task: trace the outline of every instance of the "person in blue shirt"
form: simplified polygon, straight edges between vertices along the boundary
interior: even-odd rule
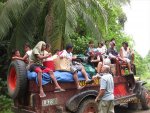
[[[110,67],[106,65],[102,67],[102,72],[104,73],[102,77],[101,75],[100,86],[100,90],[95,100],[96,103],[99,99],[100,100],[99,103],[98,107],[99,111],[98,113],[114,113],[114,103],[113,105],[114,97],[114,83],[112,75],[108,72],[110,72]]]

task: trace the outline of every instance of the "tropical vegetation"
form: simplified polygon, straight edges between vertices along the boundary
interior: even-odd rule
[[[0,112],[3,108],[4,112],[11,103],[11,100],[8,98],[6,90],[6,81],[7,71],[10,61],[11,53],[12,49],[16,48],[20,50],[23,56],[23,46],[22,46],[25,42],[29,42],[32,47],[39,41],[43,40],[51,44],[53,50],[58,49],[63,49],[67,43],[73,43],[75,48],[75,53],[83,53],[86,48],[89,41],[94,40],[96,47],[98,42],[108,40],[115,37],[117,44],[117,49],[121,48],[121,43],[124,41],[129,41],[131,48],[134,44],[131,37],[124,33],[123,28],[124,30],[124,24],[127,19],[122,9],[122,5],[124,5],[131,2],[128,0],[0,0],[0,57],[0,77],[3,79],[0,79]],[[146,64],[145,62],[150,61],[150,53],[144,60],[137,52],[136,57],[135,63],[137,64],[137,74],[142,76],[144,72],[150,71],[150,64]]]

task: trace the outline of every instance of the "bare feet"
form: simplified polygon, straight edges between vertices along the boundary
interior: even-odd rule
[[[84,88],[85,87],[79,86],[78,85],[77,89],[80,90]]]
[[[66,90],[60,87],[55,87],[55,91],[53,92],[59,92],[64,91]]]
[[[41,98],[46,97],[45,92],[44,94],[43,90],[41,90],[39,95]]]

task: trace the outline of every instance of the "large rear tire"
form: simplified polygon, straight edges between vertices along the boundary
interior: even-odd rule
[[[95,99],[87,99],[82,102],[81,103],[79,106],[77,113],[98,113],[98,104],[93,100]]]
[[[11,97],[14,99],[20,97],[21,97],[25,94],[27,85],[27,76],[26,65],[23,61],[17,60],[13,61],[12,61],[10,65],[8,70],[7,81],[8,93],[10,96]]]
[[[143,110],[146,110],[150,108],[150,95],[148,91],[144,86],[143,88],[142,86],[141,91],[142,89],[140,99],[141,105]]]

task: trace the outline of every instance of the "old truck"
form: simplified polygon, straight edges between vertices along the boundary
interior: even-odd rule
[[[12,107],[12,111],[16,113],[98,113],[98,105],[94,100],[98,93],[99,89],[99,79],[94,80],[94,83],[87,85],[85,84],[85,80],[83,80],[79,81],[80,85],[85,87],[81,90],[77,90],[74,82],[61,82],[60,80],[59,84],[67,91],[59,92],[55,92],[54,85],[53,83],[49,83],[43,86],[46,97],[42,98],[39,97],[38,86],[35,81],[36,80],[28,80],[27,77],[27,73],[26,66],[24,62],[19,60],[16,60],[11,62],[8,72],[7,82],[8,84],[8,90],[9,94],[12,98],[14,103]],[[120,63],[119,61],[112,65],[114,66],[115,74],[113,74],[114,82],[115,87],[114,88],[115,102],[114,100],[115,105],[127,104],[131,108],[137,108],[137,106],[141,105],[143,109],[148,109],[149,107],[149,99],[148,93],[144,86],[145,82],[144,82],[140,80],[135,80],[134,75],[135,74],[126,74],[124,73],[126,69],[126,64]]]

